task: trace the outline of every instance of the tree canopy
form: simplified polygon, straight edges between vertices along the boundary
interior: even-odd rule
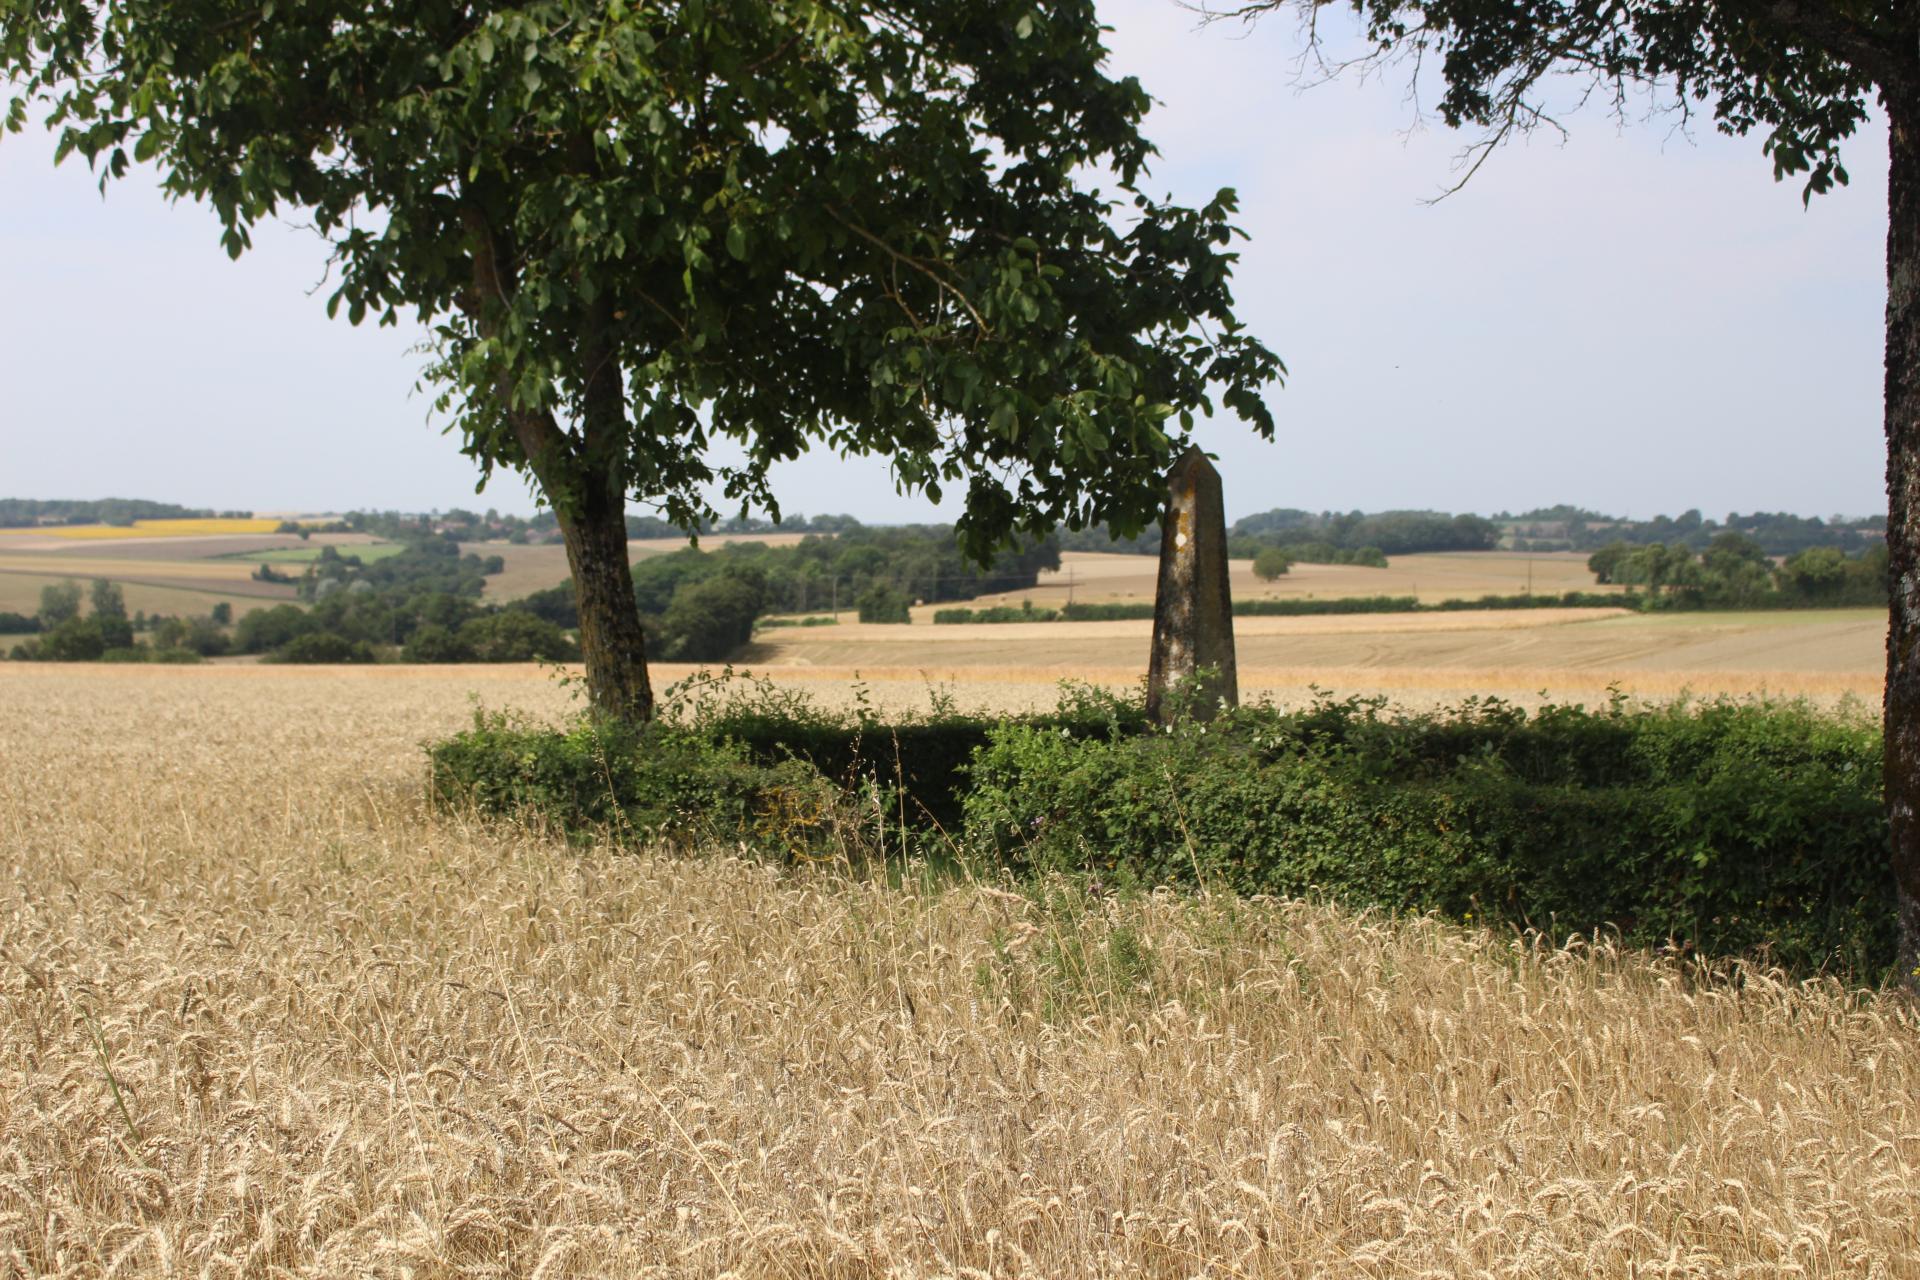
[[[1623,117],[1642,104],[1645,88],[1666,96],[1658,102],[1687,116],[1704,107],[1723,131],[1741,136],[1760,128],[1777,177],[1803,176],[1808,197],[1848,180],[1839,147],[1864,121],[1875,89],[1920,90],[1914,53],[1920,20],[1908,6],[1823,0],[1535,0],[1522,4],[1486,0],[1341,0],[1358,19],[1371,50],[1361,62],[1406,59],[1417,70],[1436,63],[1444,89],[1432,108],[1451,128],[1480,127],[1462,183],[1508,137],[1543,127],[1559,129],[1552,89],[1564,86],[1577,103],[1598,99]],[[1325,0],[1247,0],[1212,9],[1211,17],[1249,20],[1289,8],[1304,13],[1312,39]]]
[[[439,351],[430,372],[469,452],[484,466],[529,467],[561,509],[609,463],[625,489],[687,524],[709,516],[712,487],[729,503],[776,510],[767,468],[815,443],[890,457],[902,488],[966,494],[962,533],[982,553],[1012,530],[1103,519],[1134,528],[1156,516],[1159,472],[1213,394],[1266,435],[1273,423],[1257,393],[1281,366],[1231,315],[1231,192],[1193,210],[1152,200],[1141,187],[1152,149],[1138,130],[1150,100],[1137,81],[1109,78],[1091,0],[1010,3],[537,0],[521,4],[328,0],[0,0],[0,64],[18,87],[7,121],[17,131],[40,104],[65,153],[77,151],[110,179],[150,160],[166,192],[213,206],[229,253],[243,253],[258,221],[300,211],[333,246],[330,308],[391,324],[409,310],[431,328]],[[739,460],[716,463],[710,446],[729,439]]]

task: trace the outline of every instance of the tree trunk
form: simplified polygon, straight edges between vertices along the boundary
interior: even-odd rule
[[[652,718],[654,702],[646,664],[644,643],[629,564],[623,494],[616,488],[610,497],[604,484],[593,483],[577,503],[555,506],[574,582],[580,622],[580,638],[590,708],[596,716],[637,724]]]
[[[636,725],[652,718],[654,705],[629,562],[625,518],[625,481],[621,467],[627,422],[621,368],[612,342],[613,304],[603,297],[588,306],[581,335],[581,359],[584,371],[583,438],[575,439],[560,430],[550,411],[515,408],[512,382],[503,371],[498,391],[502,410],[531,471],[558,518],[574,582],[590,711],[596,716]],[[463,304],[485,337],[498,336],[491,300],[508,298],[513,288],[512,258],[479,203],[472,203],[461,211],[471,239],[474,292]]]
[[[1920,966],[1920,97],[1887,93],[1884,99],[1889,119],[1890,151],[1885,382],[1890,607],[1884,711],[1885,754],[1884,779],[1899,932],[1899,974],[1911,985]]]

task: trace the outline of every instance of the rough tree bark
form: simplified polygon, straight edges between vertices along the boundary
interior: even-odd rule
[[[1884,424],[1888,451],[1887,472],[1890,614],[1883,716],[1885,738],[1884,779],[1899,930],[1898,972],[1911,984],[1920,965],[1920,92],[1899,95],[1889,89],[1882,98],[1889,118],[1890,156],[1888,214]]]
[[[579,351],[585,371],[580,445],[572,468],[578,480],[567,503],[555,502],[573,576],[580,619],[580,637],[590,704],[596,714],[636,724],[652,718],[653,699],[645,658],[645,646],[629,564],[625,518],[626,476],[624,466],[628,428],[624,375],[612,337],[616,321],[612,300],[602,297],[586,306]]]
[[[580,638],[590,709],[599,716],[637,724],[652,718],[654,702],[645,659],[645,648],[629,566],[624,497],[616,479],[610,486],[601,476],[576,503],[556,508],[573,578],[580,621]]]

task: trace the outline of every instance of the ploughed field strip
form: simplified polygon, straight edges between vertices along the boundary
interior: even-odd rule
[[[502,669],[43,668],[0,667],[0,841],[11,891],[0,904],[0,1257],[21,1274],[939,1275],[1902,1276],[1920,1250],[1920,1023],[1907,1003],[1818,983],[1697,984],[1679,966],[1584,944],[1562,950],[1434,921],[1393,922],[1294,903],[1023,894],[993,883],[887,885],[826,870],[785,871],[738,849],[677,858],[572,848],[530,830],[431,811],[422,801],[420,741],[469,722],[470,698],[552,717],[569,704],[550,682]]]

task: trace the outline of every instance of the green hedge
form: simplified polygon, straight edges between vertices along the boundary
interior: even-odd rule
[[[936,625],[992,624],[1022,622],[1051,622],[1061,620],[1061,611],[1050,608],[1037,608],[1028,601],[1020,607],[1006,606],[994,606],[977,609],[963,608],[949,608],[937,610],[932,619]]]
[[[1326,893],[1351,904],[1532,924],[1563,933],[1613,926],[1633,945],[1677,944],[1715,956],[1763,951],[1796,973],[1831,968],[1871,980],[1885,976],[1895,950],[1878,728],[1821,716],[1799,706],[1726,703],[1652,710],[1549,708],[1532,716],[1497,703],[1473,703],[1451,715],[1386,717],[1377,703],[1353,701],[1288,715],[1257,709],[1167,734],[1072,737],[1012,724],[996,731],[975,765],[964,827],[969,845],[1018,868],[1087,870],[1127,885],[1206,882],[1244,893]]]
[[[817,851],[837,834],[841,793],[811,766],[793,759],[760,764],[743,748],[679,726],[658,723],[638,732],[609,724],[582,723],[564,732],[521,724],[502,715],[482,713],[471,729],[430,746],[430,790],[441,803],[470,804],[485,812],[547,821],[573,835],[730,842],[746,839],[786,845],[804,854]]]
[[[885,725],[870,714],[827,715],[795,697],[733,699],[637,735],[582,727],[563,733],[489,720],[431,749],[435,793],[497,812],[535,812],[570,830],[744,840],[793,856],[830,844],[842,851],[884,824],[889,845],[913,827],[920,849],[1029,872],[1090,874],[1115,887],[1204,884],[1245,893],[1323,893],[1350,904],[1538,926],[1562,934],[1615,927],[1630,945],[1677,945],[1709,956],[1760,953],[1798,973],[1829,969],[1869,981],[1884,977],[1894,957],[1893,917],[1877,726],[1791,705],[1725,702],[1654,709],[1552,707],[1530,714],[1498,702],[1471,702],[1448,714],[1387,715],[1378,701],[1325,701],[1302,711],[1246,708],[1209,723],[1149,732],[1138,703],[1080,689],[1047,715],[986,721],[940,706],[920,722]]]
[[[1242,599],[1232,603],[1235,616],[1313,616],[1549,608],[1640,608],[1644,598],[1592,592],[1570,592],[1558,595],[1517,594],[1423,603],[1413,596],[1385,596],[1326,598]],[[933,620],[936,624],[983,624],[1031,621],[1104,621],[1152,619],[1155,607],[1149,602],[1078,602],[1062,605],[1058,610],[999,607],[977,609],[955,608],[936,611]]]

